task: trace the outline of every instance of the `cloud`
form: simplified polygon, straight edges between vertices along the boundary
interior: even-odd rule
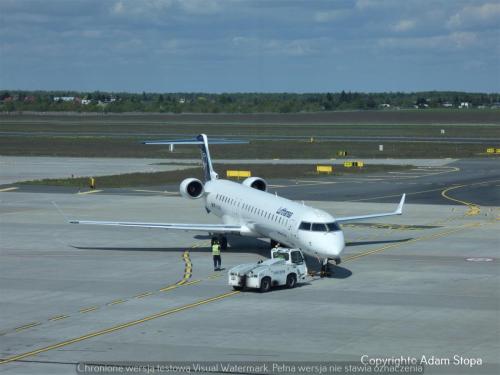
[[[166,15],[167,11],[169,11],[194,15],[207,15],[217,13],[221,8],[220,2],[217,0],[143,0],[139,1],[133,0],[119,0],[112,4],[111,9],[111,13],[115,15],[142,15],[155,16]]]
[[[402,20],[401,20],[394,25],[392,26],[392,30],[398,32],[405,32],[414,29],[416,25],[416,21],[414,20],[404,19]]]
[[[492,25],[497,27],[500,22],[500,3],[487,3],[477,6],[467,6],[463,8],[458,12],[450,16],[446,24],[449,29],[459,29],[463,28],[476,27],[478,26],[483,27],[487,25]]]
[[[221,6],[218,0],[180,0],[179,3],[180,7],[188,14],[193,14],[206,15],[218,13],[221,9]]]
[[[314,14],[314,20],[319,23],[325,23],[329,22],[345,17],[349,12],[346,10],[326,10],[322,11],[319,11]]]
[[[326,45],[326,40],[323,38],[299,39],[290,40],[280,39],[264,39],[253,37],[247,37],[237,36],[232,38],[232,45],[240,49],[241,53],[256,56],[262,55],[273,56],[292,56],[296,57],[313,55],[319,53]]]
[[[382,38],[378,40],[378,46],[384,48],[407,49],[426,49],[430,50],[459,49],[464,49],[476,45],[478,41],[477,34],[472,32],[454,32],[449,34],[427,37],[417,37],[395,38]]]

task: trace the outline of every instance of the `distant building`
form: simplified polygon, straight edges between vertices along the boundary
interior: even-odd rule
[[[71,102],[75,100],[75,97],[73,96],[60,96],[62,97],[56,96],[58,97],[54,97],[53,101],[56,102]]]
[[[445,108],[452,108],[453,106],[453,104],[449,102],[446,102],[442,103],[442,106]]]
[[[82,105],[88,105],[92,103],[92,100],[90,99],[82,99],[81,102]]]
[[[471,104],[468,102],[461,102],[459,106],[459,108],[464,109],[464,108],[467,109],[471,107]]]
[[[380,108],[390,108],[391,106],[390,104],[386,103],[382,103],[381,105],[380,103]]]
[[[186,99],[184,98],[180,98],[179,101],[180,104],[184,104],[186,101]]]

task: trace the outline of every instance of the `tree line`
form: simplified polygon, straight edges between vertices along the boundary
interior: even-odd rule
[[[116,113],[131,112],[190,113],[288,113],[342,110],[365,110],[409,108],[460,108],[463,103],[468,103],[467,108],[500,108],[500,93],[478,93],[435,91],[410,93],[402,92],[373,93],[351,92],[344,91],[332,93],[223,93],[219,94],[209,93],[137,93],[115,92],[39,91],[5,91],[0,91],[0,112],[39,111],[112,112]]]

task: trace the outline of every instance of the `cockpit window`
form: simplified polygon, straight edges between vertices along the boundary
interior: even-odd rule
[[[312,231],[324,232],[327,231],[327,228],[325,224],[323,223],[313,223],[312,226]]]
[[[339,225],[335,222],[330,222],[332,223],[327,223],[328,231],[340,231],[341,229]]]
[[[300,230],[307,230],[307,231],[311,230],[311,223],[309,222],[301,222],[300,226],[299,227]]]

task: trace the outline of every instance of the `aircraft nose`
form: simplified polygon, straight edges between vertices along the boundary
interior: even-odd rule
[[[329,233],[326,240],[324,244],[325,252],[330,256],[334,257],[338,257],[340,254],[344,249],[345,245],[344,236],[342,231],[340,231],[333,233]]]

